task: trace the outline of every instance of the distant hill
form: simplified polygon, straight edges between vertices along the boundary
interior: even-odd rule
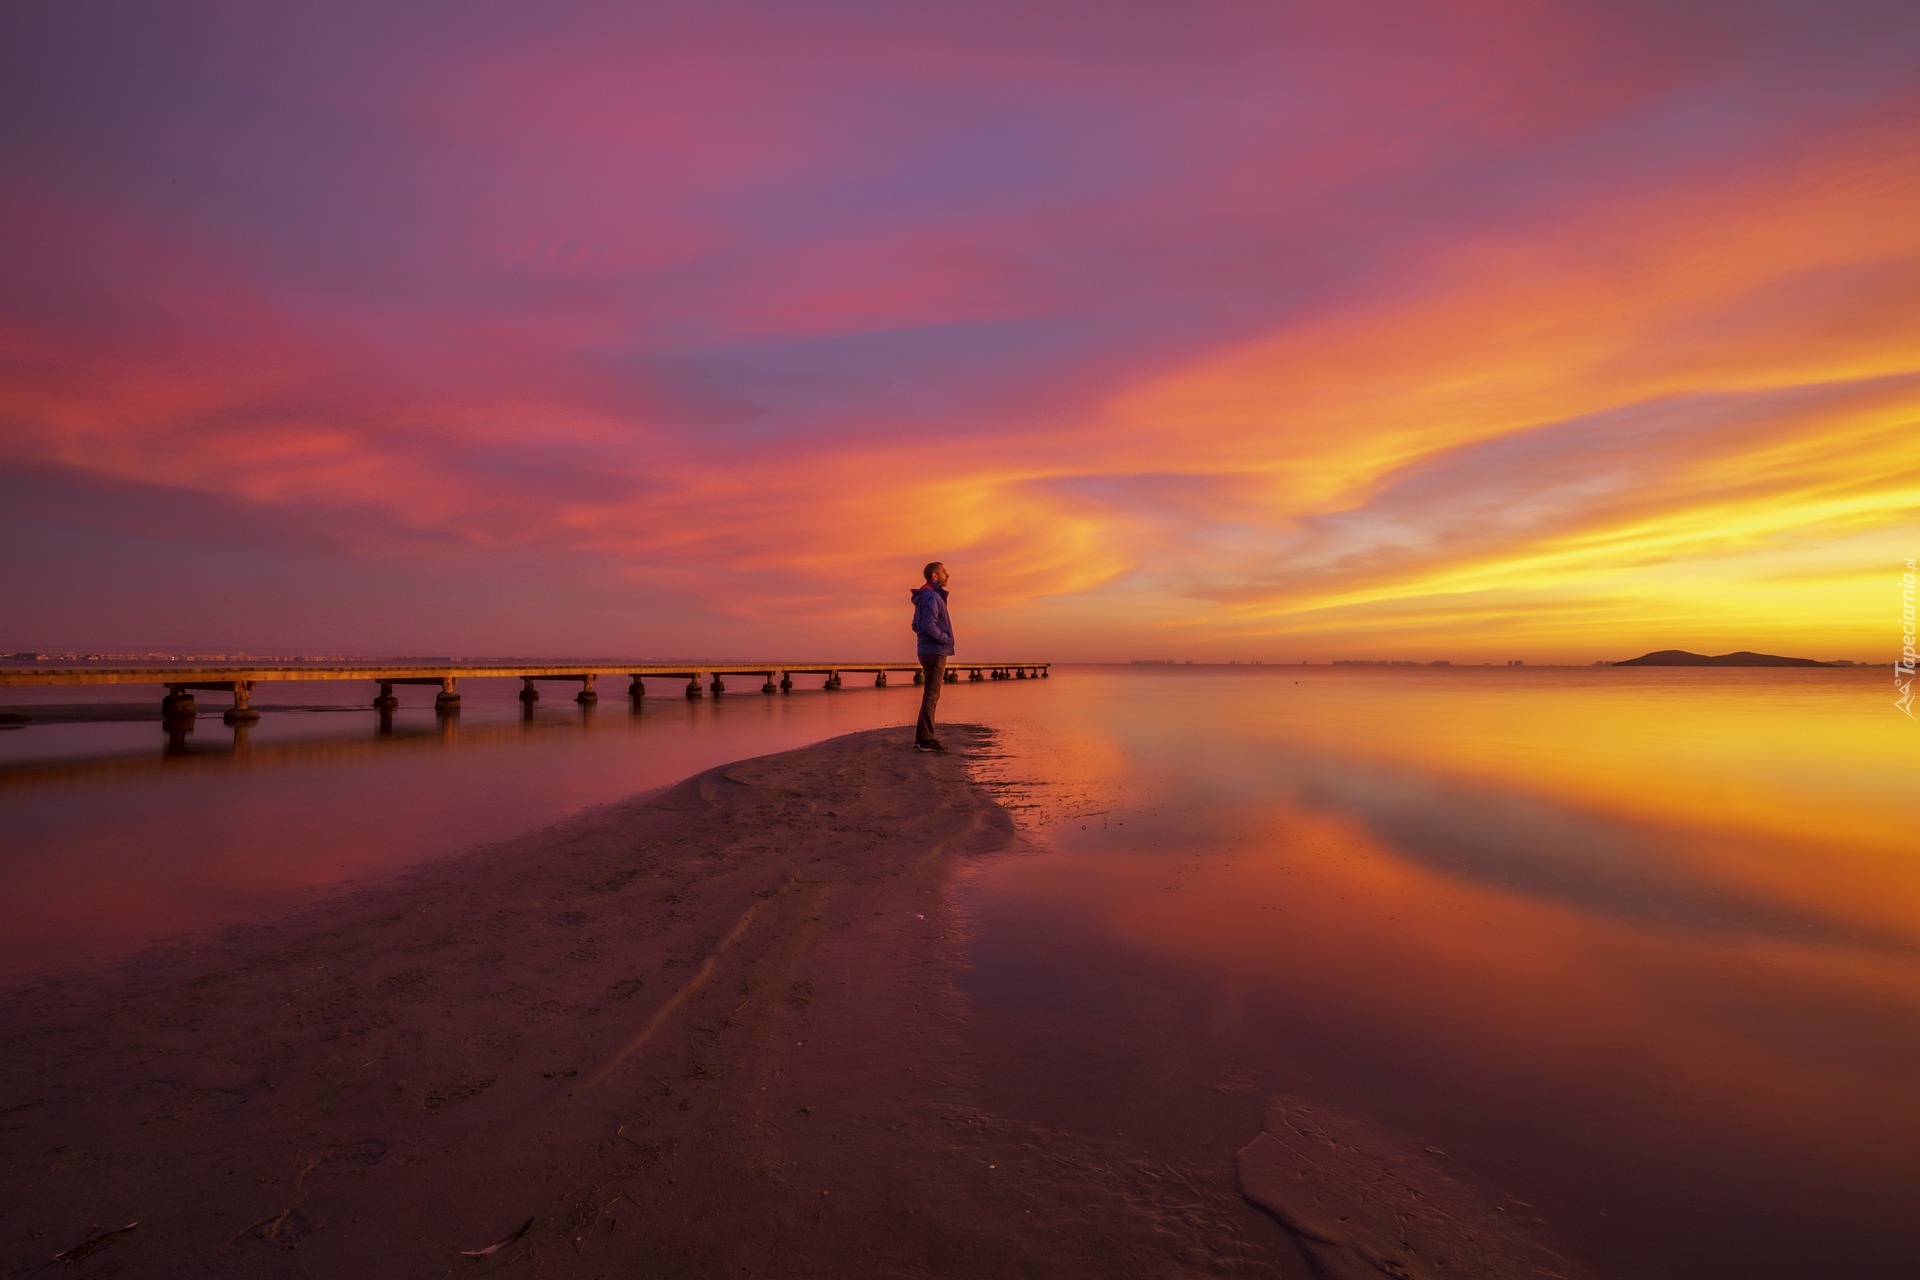
[[[1708,656],[1680,650],[1661,650],[1651,652],[1630,660],[1615,662],[1614,666],[1768,666],[1823,667],[1833,664],[1804,658],[1786,657],[1743,651],[1714,656]]]

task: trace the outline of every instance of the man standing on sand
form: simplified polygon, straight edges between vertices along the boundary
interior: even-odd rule
[[[954,640],[947,602],[949,574],[944,565],[936,561],[924,566],[924,584],[909,593],[915,607],[912,627],[917,639],[917,651],[923,671],[923,698],[917,726],[915,747],[921,751],[943,752],[947,749],[935,737],[934,718],[944,679],[946,661],[954,652]]]

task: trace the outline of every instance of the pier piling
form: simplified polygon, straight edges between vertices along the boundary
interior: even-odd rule
[[[223,715],[224,722],[229,725],[241,725],[257,721],[260,717],[260,712],[250,706],[251,681],[240,680],[231,682],[234,700],[233,705]]]

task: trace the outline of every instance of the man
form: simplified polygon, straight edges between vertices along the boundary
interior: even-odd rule
[[[943,753],[946,749],[935,736],[934,718],[944,678],[946,661],[954,652],[954,641],[947,603],[949,574],[944,565],[936,561],[924,566],[924,584],[909,593],[914,605],[913,630],[917,639],[917,651],[923,671],[923,697],[916,732],[916,749]]]

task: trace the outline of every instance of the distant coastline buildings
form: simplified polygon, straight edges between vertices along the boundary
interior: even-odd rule
[[[1439,660],[1423,662],[1412,660],[1351,659],[1333,660],[1333,666],[1393,667],[1444,667],[1452,665],[1450,660]]]
[[[323,663],[356,660],[341,654],[304,654],[264,655],[241,652],[225,653],[176,653],[152,651],[131,652],[33,651],[18,651],[0,655],[0,661],[19,663],[53,662],[60,663],[103,662],[136,663],[171,663],[196,664],[238,662],[271,663]]]

